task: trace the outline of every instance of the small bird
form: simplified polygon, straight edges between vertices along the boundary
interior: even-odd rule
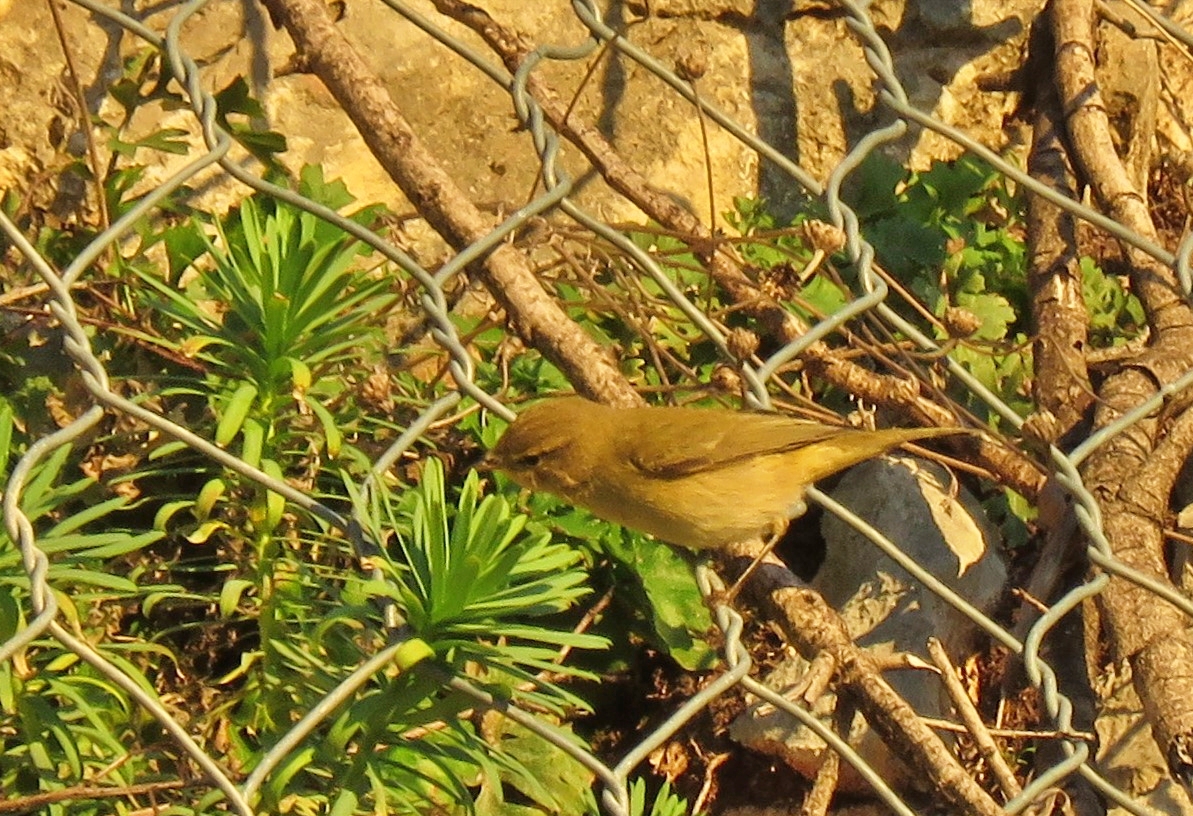
[[[682,407],[613,408],[578,397],[545,399],[522,412],[484,459],[485,467],[503,471],[524,488],[549,492],[608,521],[651,535],[665,542],[700,550],[724,548],[731,544],[781,532],[789,520],[803,512],[806,486],[905,442],[965,432],[960,429],[914,429],[856,430],[797,420],[779,415]]]

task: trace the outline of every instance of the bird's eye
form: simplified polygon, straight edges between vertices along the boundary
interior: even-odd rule
[[[542,454],[538,453],[529,453],[518,456],[515,460],[515,464],[520,468],[524,468],[529,469],[537,467],[542,459]]]

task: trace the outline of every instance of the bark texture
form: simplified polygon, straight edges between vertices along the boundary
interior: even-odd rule
[[[1177,394],[1160,413],[1141,420],[1100,447],[1087,461],[1082,474],[1102,513],[1103,529],[1115,557],[1149,578],[1171,585],[1164,553],[1164,527],[1171,493],[1180,468],[1193,448],[1193,419],[1188,410],[1188,394]],[[1183,613],[1150,590],[1116,577],[1096,600],[1116,657],[1132,662],[1134,682],[1157,741],[1174,777],[1187,785],[1193,776],[1193,764],[1187,748],[1193,741],[1193,645]],[[1144,191],[1135,186],[1115,149],[1110,118],[1096,79],[1093,0],[1055,0],[1050,10],[1056,50],[1057,83],[1075,163],[1104,211],[1127,229],[1158,243]],[[1151,330],[1148,346],[1104,382],[1099,392],[1094,425],[1101,428],[1115,421],[1193,368],[1193,315],[1172,269],[1135,248],[1122,244],[1132,287],[1144,306]]]

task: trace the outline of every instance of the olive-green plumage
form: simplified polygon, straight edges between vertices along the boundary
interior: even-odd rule
[[[487,456],[486,463],[529,489],[550,492],[607,520],[692,549],[714,549],[770,533],[799,512],[807,485],[906,442],[957,433],[961,429],[895,429],[864,431],[799,421],[781,415],[670,407],[612,408],[577,397],[548,399],[523,411]]]

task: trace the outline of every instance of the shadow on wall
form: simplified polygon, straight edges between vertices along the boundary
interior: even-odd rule
[[[790,50],[804,40],[798,26],[841,26],[841,36],[851,36],[842,25],[847,13],[837,7],[797,9],[793,0],[758,0],[749,16],[719,14],[714,25],[737,30],[744,39],[747,63],[741,68],[758,136],[795,164],[801,163],[800,136],[806,142],[816,142],[816,134],[799,132],[824,119],[800,105],[833,104],[844,133],[844,149],[852,149],[866,136],[895,119],[885,106],[858,99],[857,82],[875,82],[863,65],[856,78],[831,83],[831,98],[820,96],[821,102],[800,99],[798,89],[807,78],[796,76],[799,55]],[[1000,13],[974,9],[975,3],[1001,0],[908,0],[896,28],[878,26],[877,31],[895,55],[895,73],[914,106],[929,113],[937,108],[948,87],[965,66],[1023,32],[1023,22],[1008,8],[1006,17],[993,25],[974,26],[973,17],[989,19]],[[614,145],[618,142],[618,117],[624,114],[630,77],[625,59],[612,47],[602,57],[599,77],[600,101],[597,130]],[[808,208],[807,193],[772,161],[759,159],[755,187],[782,223]],[[632,37],[635,26],[651,19],[639,16],[634,3],[612,2],[603,16],[608,27]],[[913,133],[883,152],[901,163],[907,161],[918,137]],[[597,179],[595,171],[588,169],[575,181],[576,192]],[[670,192],[680,205],[693,211],[692,202]]]
[[[962,68],[1003,43],[1021,36],[1025,28],[1019,17],[1009,16],[992,25],[978,26],[973,24],[974,9],[971,0],[908,0],[902,20],[894,30],[877,24],[877,31],[894,55],[894,74],[909,96],[910,103],[927,114],[936,110],[942,95]],[[846,142],[851,148],[876,129],[894,121],[894,115],[880,103],[867,110],[859,109],[853,88],[837,80],[834,90],[846,131]],[[908,162],[919,130],[913,125],[907,136],[884,152],[901,164]]]
[[[798,103],[794,87],[793,66],[786,44],[786,21],[793,11],[793,4],[788,0],[758,0],[754,19],[744,30],[750,62],[750,96],[760,138],[793,162],[799,163],[798,135]],[[776,163],[761,157],[758,167],[758,194],[769,202],[770,209],[783,223],[792,219],[807,206],[807,195]]]

